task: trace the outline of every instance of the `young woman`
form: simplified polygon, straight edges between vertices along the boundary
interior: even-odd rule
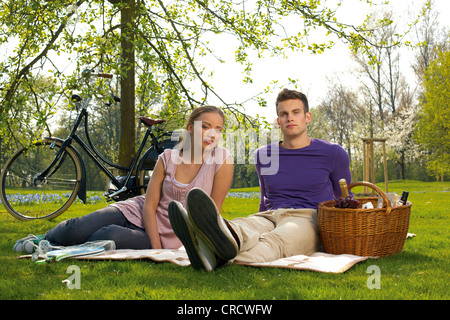
[[[152,249],[166,248],[175,249],[183,246],[173,231],[170,224],[168,214],[168,205],[173,199],[185,205],[185,199],[189,190],[196,187],[205,190],[215,202],[220,209],[231,185],[233,170],[232,158],[227,149],[217,147],[224,125],[224,115],[221,109],[213,106],[201,106],[193,110],[188,120],[182,142],[173,149],[167,149],[159,157],[155,167],[145,195],[139,196],[123,201],[115,203],[85,216],[71,219],[62,222],[42,236],[31,236],[18,240],[14,247],[14,251],[22,251],[31,252],[40,240],[45,239],[54,245],[69,246],[97,240],[114,240],[117,249]]]

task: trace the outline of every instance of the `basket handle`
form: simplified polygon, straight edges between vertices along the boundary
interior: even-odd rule
[[[389,200],[381,189],[375,185],[369,182],[363,181],[359,181],[361,182],[354,182],[349,184],[348,187],[349,190],[356,186],[365,186],[369,187],[377,192],[382,198],[386,204],[386,213],[388,214],[391,212],[392,208]]]

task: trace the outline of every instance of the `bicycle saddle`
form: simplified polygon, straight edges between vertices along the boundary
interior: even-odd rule
[[[162,119],[158,119],[156,120],[144,117],[141,117],[139,118],[142,124],[143,123],[145,125],[150,126],[165,122],[167,120]]]
[[[81,101],[82,99],[79,95],[75,94],[71,96],[71,100],[77,102]]]

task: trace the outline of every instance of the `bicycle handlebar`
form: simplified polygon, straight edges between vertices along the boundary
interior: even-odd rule
[[[114,78],[112,74],[103,73],[99,73],[91,72],[91,70],[85,70],[81,72],[84,77],[89,77],[93,76],[105,78],[110,79]]]
[[[97,77],[101,77],[111,79],[113,78],[113,75],[111,74],[102,73],[98,73],[97,76]]]
[[[111,79],[113,78],[113,74],[103,73],[96,73],[89,69],[86,69],[81,72],[82,76],[86,78],[90,78],[92,76],[102,78]],[[108,86],[111,92],[111,96],[115,102],[120,102],[120,98],[115,96],[111,87],[109,83],[108,82]],[[80,99],[74,98],[76,99],[74,100],[81,101],[81,97]],[[87,106],[87,102],[86,101],[85,106]],[[74,99],[73,96],[72,99]]]

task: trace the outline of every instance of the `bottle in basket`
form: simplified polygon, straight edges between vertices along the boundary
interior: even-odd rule
[[[350,195],[348,190],[347,183],[345,179],[340,179],[339,182],[341,190],[341,197],[337,200],[336,201],[334,207],[339,208],[347,208],[356,209],[359,205],[359,201]]]
[[[341,195],[342,198],[345,198],[349,196],[349,193],[346,180],[344,179],[340,179],[339,182],[342,194]]]

